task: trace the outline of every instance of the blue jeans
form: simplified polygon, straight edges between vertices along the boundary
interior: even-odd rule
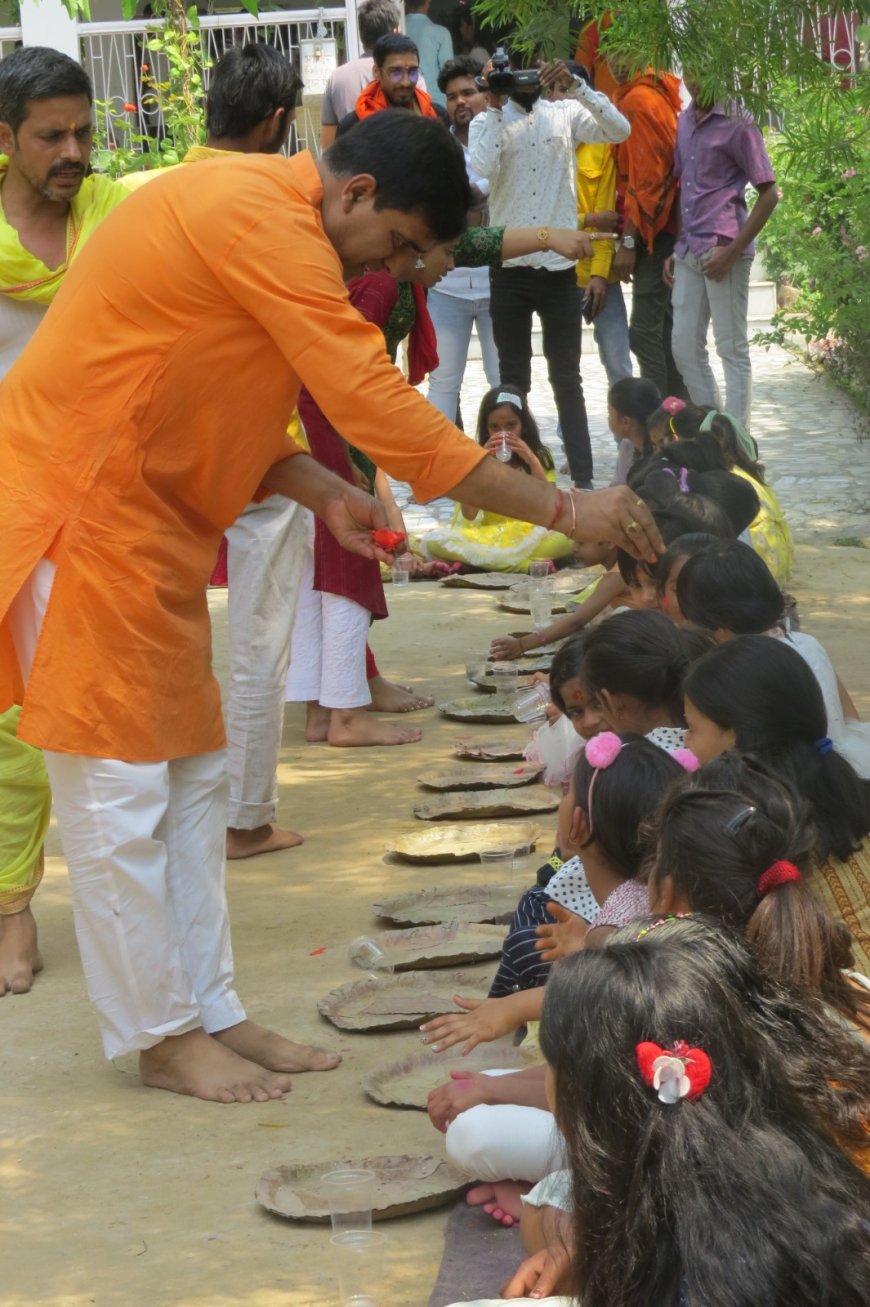
[[[427,303],[430,315],[436,331],[439,367],[429,375],[428,401],[452,421],[456,420],[460,391],[467,360],[472,326],[476,326],[480,345],[483,365],[489,386],[494,388],[499,382],[498,357],[493,336],[492,323],[489,312],[489,299],[468,299],[444,293],[434,289],[429,292]]]
[[[633,371],[629,343],[628,321],[622,286],[619,281],[608,284],[604,307],[593,321],[593,332],[600,359],[606,373],[609,387],[624,378],[631,376]],[[581,296],[587,293],[582,289]]]

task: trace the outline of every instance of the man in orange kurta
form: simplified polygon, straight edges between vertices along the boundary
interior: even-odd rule
[[[569,532],[579,507],[583,533],[649,552],[656,535],[646,510],[624,489],[562,502],[551,487],[503,469],[409,388],[385,355],[381,333],[350,308],[343,279],[369,265],[402,272],[436,242],[457,236],[468,204],[463,155],[439,125],[404,113],[376,115],[336,145],[327,160],[240,155],[179,170],[138,192],[110,217],[73,266],[48,318],[0,389],[0,652],[0,711],[7,704],[19,668],[26,679],[20,736],[44,749],[72,883],[76,927],[91,999],[97,1009],[108,1056],[138,1049],[145,1083],[218,1101],[262,1101],[289,1088],[288,1071],[334,1066],[329,1055],[292,1044],[248,1021],[235,993],[223,881],[225,786],[219,692],[212,675],[205,590],[220,536],[261,485],[305,502],[351,549],[372,552],[366,531],[379,517],[370,500],[329,475],[287,441],[286,423],[303,382],[332,423],[423,500],[446,493]],[[8,655],[7,628],[14,638],[18,667]]]

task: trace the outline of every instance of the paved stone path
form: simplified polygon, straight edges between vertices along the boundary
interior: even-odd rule
[[[808,541],[845,537],[870,537],[870,428],[845,395],[823,377],[816,375],[792,354],[780,348],[753,346],[754,393],[753,428],[770,483],[775,489],[797,539]],[[615,446],[606,424],[606,378],[596,353],[584,352],[583,369],[584,388],[592,435],[596,487],[608,485],[614,465]],[[546,443],[553,451],[558,467],[565,459],[556,434],[556,413],[543,358],[534,358],[530,404]],[[479,360],[469,360],[462,395],[462,409],[467,429],[472,429],[486,384]],[[405,516],[410,530],[425,529],[439,513],[439,502],[421,510],[409,505]],[[407,500],[407,490],[401,488],[398,498]]]

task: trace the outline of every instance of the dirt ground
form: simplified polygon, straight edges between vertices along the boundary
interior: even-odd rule
[[[326,1231],[269,1217],[253,1200],[259,1174],[276,1165],[384,1153],[440,1151],[442,1142],[423,1113],[379,1107],[366,1099],[358,1085],[367,1068],[418,1048],[414,1032],[347,1036],[319,1019],[315,1002],[327,989],[355,977],[345,952],[349,940],[376,927],[369,908],[380,894],[432,883],[457,883],[477,873],[474,866],[435,871],[383,862],[386,835],[411,824],[416,776],[429,765],[443,764],[462,728],[430,711],[414,717],[426,729],[423,744],[390,749],[341,751],[301,743],[300,714],[288,709],[281,769],[280,821],[305,833],[303,849],[230,864],[229,889],[239,987],[254,1019],[342,1051],[344,1062],[334,1073],[300,1076],[285,1103],[224,1107],[142,1089],[131,1058],[112,1066],[101,1059],[95,1022],[88,1008],[72,930],[65,868],[53,829],[45,880],[35,905],[47,965],[32,994],[0,1003],[0,1302],[5,1307],[170,1307],[324,1307],[337,1301]],[[495,611],[491,595],[417,584],[395,598],[390,623],[373,636],[382,671],[444,699],[464,692],[463,661],[495,634],[523,623]],[[870,710],[870,550],[803,546],[792,588],[799,598],[803,626],[824,642],[865,716]],[[441,1256],[446,1209],[390,1224],[384,1307],[425,1307]],[[225,664],[225,595],[212,592],[217,664]],[[488,735],[519,728],[481,727]]]

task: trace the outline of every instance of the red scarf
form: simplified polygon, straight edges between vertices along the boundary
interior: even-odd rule
[[[360,121],[380,111],[394,107],[388,101],[379,81],[375,80],[367,85],[357,99],[355,105],[355,112]],[[431,98],[426,92],[416,88],[411,108],[413,112],[425,117],[434,118],[438,116],[433,106]]]

